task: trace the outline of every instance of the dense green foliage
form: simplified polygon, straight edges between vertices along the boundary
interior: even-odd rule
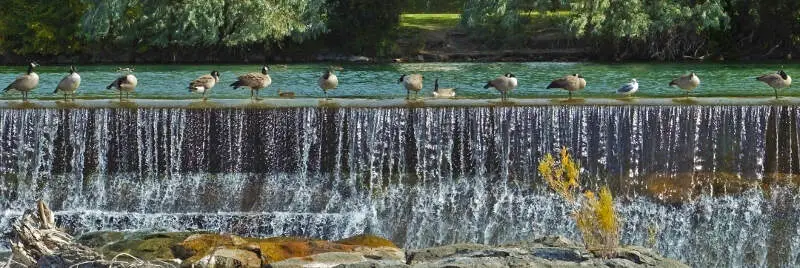
[[[571,15],[567,23],[559,25],[565,33],[583,39],[598,58],[611,60],[628,59],[646,59],[669,60],[685,58],[704,58],[708,56],[723,56],[735,58],[760,58],[781,57],[795,51],[794,47],[800,43],[800,2],[791,0],[769,0],[759,1],[737,0],[571,0],[567,1],[529,0],[467,0],[462,17],[462,24],[472,35],[484,40],[497,40],[504,46],[524,46],[524,39],[518,35],[531,35],[526,29],[536,22],[521,15],[525,12],[567,10]]]
[[[407,0],[407,1],[402,11],[405,13],[427,13],[431,14],[436,13],[460,13],[463,7],[466,0],[446,0],[448,1],[440,0]]]
[[[335,43],[346,52],[374,52],[375,43],[386,43],[387,33],[399,24],[399,11],[404,0],[386,1],[291,0],[69,0],[63,4],[45,1],[8,0],[0,13],[0,55],[10,53],[20,55],[52,55],[75,52],[85,52],[91,49],[110,50],[126,53],[142,53],[157,49],[177,51],[183,48],[204,48],[267,47],[290,42],[294,44],[317,40],[329,33],[340,41]]]
[[[314,38],[324,32],[325,28],[324,16],[320,15],[324,1],[320,0],[286,0],[274,1],[252,0],[185,0],[179,1],[157,0],[84,0],[88,5],[88,9],[81,22],[83,35],[90,41],[109,41],[120,44],[130,44],[147,47],[188,46],[233,46],[247,44],[279,41],[289,37],[299,40]]]
[[[75,34],[79,26],[78,21],[84,10],[84,6],[80,0],[64,0],[55,5],[52,1],[38,0],[5,0],[0,11],[0,51],[8,51],[18,54],[30,54],[53,55],[78,51],[80,47],[80,39]]]
[[[708,48],[710,32],[728,30],[729,19],[720,0],[691,1],[635,0],[577,0],[572,3],[573,17],[570,22],[570,31],[579,37],[586,36],[595,43],[597,48],[615,58],[625,58],[632,53],[638,58],[675,59],[684,55],[697,56],[706,55],[704,49]]]
[[[535,33],[528,31],[536,20],[550,20],[553,16],[547,16],[547,12],[557,11],[569,4],[561,0],[467,0],[463,11],[461,23],[474,39],[485,40],[484,45],[497,48],[502,47],[525,47],[525,40]]]
[[[401,11],[405,0],[383,0],[379,1],[369,0],[329,0],[329,18],[328,25],[331,31],[328,45],[346,49],[354,52],[375,55],[386,55],[391,47],[390,38],[395,35],[395,31],[399,23]]]
[[[800,43],[800,2],[793,0],[446,0],[203,0],[69,0],[57,2],[38,0],[5,0],[0,13],[0,55],[38,56],[90,54],[102,51],[124,54],[147,53],[153,51],[242,51],[279,49],[297,51],[310,48],[332,50],[347,53],[383,56],[398,50],[396,42],[401,12],[435,13],[439,12],[460,13],[459,27],[467,32],[472,40],[486,48],[543,48],[555,33],[593,50],[595,58],[611,60],[632,59],[672,60],[686,58],[721,57],[747,59],[781,58],[790,57]],[[406,26],[416,29],[441,30],[437,25],[452,25],[433,17],[418,18],[410,17]],[[536,39],[544,33],[550,35],[549,39]],[[559,47],[565,44],[556,42],[550,47]]]

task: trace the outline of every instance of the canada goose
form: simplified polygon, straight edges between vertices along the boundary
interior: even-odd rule
[[[698,76],[693,72],[689,74],[681,76],[673,80],[669,84],[669,86],[676,86],[686,91],[686,97],[689,98],[689,92],[699,86],[700,80]]]
[[[497,77],[493,80],[487,82],[483,89],[487,89],[493,87],[501,93],[501,99],[507,99],[508,92],[514,89],[518,86],[518,81],[514,74],[510,73],[507,73],[502,76]]]
[[[775,93],[775,98],[778,99],[778,89],[782,89],[791,86],[792,80],[790,76],[783,71],[785,70],[781,70],[776,73],[771,74],[767,74],[757,77],[756,80],[760,81],[765,83],[774,89]]]
[[[638,86],[638,82],[635,78],[630,80],[630,82],[625,84],[617,90],[617,93],[622,95],[629,96],[630,96],[637,92],[638,90],[639,84]]]
[[[419,74],[412,74],[408,75],[404,74],[398,79],[398,83],[402,83],[404,87],[407,91],[407,96],[406,100],[410,98],[410,91],[415,91],[415,98],[417,97],[418,93],[423,87],[423,83],[424,77]]]
[[[70,94],[72,95],[72,99],[74,100],[75,92],[79,86],[81,82],[81,76],[77,72],[74,66],[70,66],[69,74],[63,77],[61,81],[58,84],[56,88],[53,92],[54,95],[60,91],[64,94],[64,100],[67,100],[67,95]]]
[[[435,79],[433,95],[435,96],[433,97],[444,98],[451,98],[456,96],[455,88],[440,88],[438,82],[439,78]]]
[[[37,87],[39,82],[39,78],[38,74],[34,72],[34,68],[38,66],[38,64],[34,62],[30,62],[26,74],[20,75],[10,84],[4,89],[4,93],[12,89],[16,90],[22,93],[23,99],[25,101],[27,101],[28,93],[32,90]]]
[[[338,79],[336,75],[330,70],[327,70],[318,80],[318,84],[321,89],[322,89],[324,93],[326,98],[327,98],[327,91],[329,90],[336,89],[338,85]]]
[[[278,90],[278,94],[280,98],[293,98],[295,97],[295,93],[290,91],[282,91],[279,87]]]
[[[258,100],[258,91],[265,88],[270,86],[272,82],[271,78],[268,73],[269,67],[265,65],[262,68],[260,73],[249,73],[238,77],[236,82],[229,85],[235,89],[237,89],[240,87],[247,87],[251,89],[251,99],[255,99]]]
[[[129,98],[129,93],[133,92],[138,83],[137,78],[132,74],[127,74],[119,77],[113,82],[106,87],[106,89],[111,89],[113,88],[119,90],[120,96],[120,100],[122,100],[122,96],[124,91],[126,98]]]
[[[206,94],[210,89],[214,87],[219,80],[220,76],[220,72],[214,70],[209,74],[203,75],[192,81],[190,83],[188,87],[189,92],[194,92],[202,94],[203,100],[206,100]]]
[[[584,77],[578,74],[569,75],[553,80],[547,87],[547,89],[556,88],[567,90],[569,94],[569,97],[571,100],[573,91],[581,90],[585,88],[586,84]]]

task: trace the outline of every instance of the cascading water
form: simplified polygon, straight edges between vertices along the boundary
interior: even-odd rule
[[[41,197],[57,212],[58,223],[76,233],[107,229],[214,230],[252,236],[304,235],[332,239],[368,232],[384,236],[410,249],[458,242],[505,243],[554,233],[578,238],[568,207],[546,188],[536,172],[539,158],[566,145],[580,161],[586,187],[608,184],[615,193],[623,220],[623,244],[651,245],[662,253],[695,266],[800,266],[800,197],[792,187],[744,187],[772,183],[800,171],[798,120],[800,108],[755,106],[543,106],[527,107],[377,108],[185,109],[64,109],[0,110],[0,229],[7,234],[11,222]]]

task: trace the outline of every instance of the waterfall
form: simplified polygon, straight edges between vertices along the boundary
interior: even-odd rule
[[[759,185],[781,182],[800,171],[798,120],[800,108],[761,106],[532,106],[520,107],[381,108],[181,109],[0,109],[0,232],[9,233],[11,222],[38,199],[45,199],[57,213],[58,224],[76,233],[106,229],[211,230],[253,236],[303,235],[332,239],[368,232],[384,236],[409,249],[459,242],[502,244],[554,233],[579,239],[567,205],[549,191],[537,174],[538,159],[565,146],[579,159],[584,187],[610,186],[617,198],[625,244],[649,245],[664,254],[696,266],[800,266],[800,198],[792,187],[763,188]]]

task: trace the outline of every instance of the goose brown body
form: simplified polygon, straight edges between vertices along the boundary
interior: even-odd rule
[[[115,89],[119,90],[120,94],[120,100],[124,92],[127,99],[128,96],[129,98],[129,94],[134,91],[138,83],[138,79],[132,74],[126,74],[128,75],[123,75],[119,77],[105,88],[110,89]]]
[[[455,88],[440,88],[439,86],[438,79],[436,79],[434,85],[434,89],[433,93],[434,97],[441,98],[451,98],[456,96]]]
[[[780,89],[787,88],[791,86],[792,81],[791,77],[782,70],[775,73],[762,75],[756,78],[756,80],[763,82],[774,89],[775,93],[775,97],[778,98],[777,90]]]
[[[39,76],[35,71],[34,73],[34,68],[39,65],[34,62],[30,62],[26,73],[17,77],[14,81],[5,88],[4,91],[15,90],[21,92],[23,96],[23,100],[27,100],[28,93],[37,87],[39,83]]]
[[[74,95],[81,82],[81,78],[74,67],[75,66],[71,66],[70,69],[69,74],[62,78],[62,80],[58,84],[56,88],[53,92],[54,94],[60,92],[64,94],[64,99],[67,99],[67,94],[72,94],[74,100]]]
[[[409,92],[414,91],[416,96],[423,87],[423,83],[424,77],[420,74],[414,74],[406,75],[404,74],[399,78],[398,83],[402,83],[404,87],[407,91],[407,98],[411,97]]]
[[[271,78],[268,73],[270,67],[266,66],[263,66],[261,72],[259,73],[254,72],[239,76],[236,82],[229,85],[235,89],[242,87],[250,88],[251,92],[251,98],[258,98],[258,91],[265,88],[270,86],[272,82]]]
[[[514,89],[518,86],[518,81],[515,75],[511,73],[507,73],[487,82],[483,89],[494,88],[501,93],[501,98],[506,99],[509,92]]]
[[[201,93],[205,99],[205,94],[212,88],[214,87],[219,80],[220,75],[218,71],[213,71],[209,74],[203,75],[194,80],[190,82],[188,88],[190,92],[194,92]]]
[[[327,97],[327,91],[330,90],[335,89],[339,86],[338,85],[339,82],[337,77],[331,70],[327,70],[318,80],[318,85],[323,91],[326,97]]]
[[[687,75],[684,75],[672,80],[669,84],[669,86],[676,86],[681,89],[686,90],[686,96],[688,97],[689,92],[694,89],[698,87],[700,83],[700,78],[693,72]]]
[[[586,86],[586,81],[581,75],[577,74],[568,75],[554,80],[547,86],[547,89],[556,88],[566,90],[569,92],[569,97],[572,98],[572,92],[584,89]]]

